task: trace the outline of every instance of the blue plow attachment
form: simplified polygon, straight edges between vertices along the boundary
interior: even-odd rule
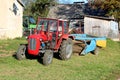
[[[70,34],[70,36],[73,36],[75,40],[79,41],[79,40],[84,42],[85,43],[85,47],[82,51],[81,54],[84,55],[89,53],[90,52],[95,50],[97,46],[97,41],[100,40],[106,40],[106,38],[104,37],[100,37],[88,36],[85,34]],[[89,44],[87,43],[89,40],[90,43]]]

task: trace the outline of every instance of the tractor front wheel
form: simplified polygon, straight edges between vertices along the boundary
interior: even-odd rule
[[[16,58],[19,60],[22,60],[26,58],[25,54],[26,50],[26,45],[20,45],[16,54]]]
[[[53,56],[53,52],[50,50],[46,50],[43,57],[43,64],[47,66],[48,65],[52,63]]]
[[[72,46],[73,47],[72,39],[68,38],[68,40],[63,40],[63,41],[60,48],[59,55],[62,60],[67,60],[71,57],[73,50]]]

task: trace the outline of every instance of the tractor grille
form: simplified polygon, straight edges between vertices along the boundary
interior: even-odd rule
[[[30,48],[31,50],[35,50],[36,48],[36,40],[33,38],[31,38],[30,41]]]

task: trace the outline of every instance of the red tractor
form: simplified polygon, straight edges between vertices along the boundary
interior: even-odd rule
[[[36,28],[34,31],[34,33],[28,36],[28,42],[27,46],[25,45],[21,45],[18,50],[16,54],[17,59],[21,60],[25,58],[26,58],[26,54],[29,55],[36,56],[40,56],[42,57],[42,61],[44,65],[48,65],[52,62],[53,54],[54,52],[58,52],[61,59],[63,60],[67,60],[71,57],[73,49],[72,48],[73,44],[72,46],[72,41],[73,37],[68,34],[69,27],[68,26],[68,21],[64,20],[57,19],[43,18],[38,18],[38,20]]]

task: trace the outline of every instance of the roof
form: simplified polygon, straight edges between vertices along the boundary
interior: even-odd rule
[[[97,19],[110,20],[116,20],[113,18],[109,17],[105,17],[95,16],[89,15],[85,15],[85,17],[96,18]]]
[[[21,6],[25,7],[24,2],[23,4],[22,0],[17,0],[18,2],[18,4],[19,2]]]
[[[51,20],[56,20],[65,21],[69,21],[66,19],[62,19],[50,18],[44,18],[38,17],[38,19],[42,19]]]
[[[82,3],[86,3],[83,1],[79,2],[73,2],[75,3],[79,3],[77,4]]]

